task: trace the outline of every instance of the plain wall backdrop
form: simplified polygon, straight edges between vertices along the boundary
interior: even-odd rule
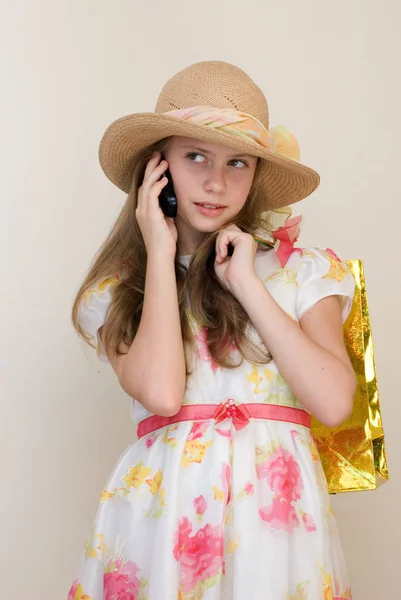
[[[73,297],[92,258],[122,206],[126,197],[105,178],[97,162],[99,140],[110,121],[132,112],[152,110],[163,83],[178,70],[197,60],[226,60],[240,66],[254,78],[268,97],[272,125],[286,124],[300,140],[303,161],[320,172],[323,181],[318,191],[295,208],[305,216],[301,245],[331,247],[345,259],[364,259],[382,408],[392,480],[377,491],[335,496],[333,501],[352,578],[355,600],[389,599],[399,597],[401,477],[399,464],[401,404],[398,395],[401,293],[399,247],[400,200],[399,195],[401,120],[401,87],[399,73],[401,8],[398,1],[342,0],[332,3],[319,0],[237,1],[88,0],[1,0],[2,85],[1,100],[1,271],[0,534],[1,597],[17,600],[52,600],[65,598],[75,573],[83,544],[93,521],[101,491],[120,453],[136,438],[129,414],[129,403],[110,367],[101,363],[79,341],[69,321]]]

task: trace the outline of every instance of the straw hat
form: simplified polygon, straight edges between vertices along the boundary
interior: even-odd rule
[[[266,211],[300,201],[314,191],[319,186],[319,176],[315,171],[280,153],[269,127],[269,112],[266,98],[260,89],[243,70],[226,62],[211,61],[193,64],[174,75],[162,89],[154,112],[132,114],[118,119],[109,126],[100,142],[99,155],[100,163],[107,177],[124,192],[129,193],[136,159],[145,148],[166,137],[177,135],[220,144],[261,158],[260,171],[260,181],[266,200]],[[235,130],[236,122],[241,121],[242,130]],[[202,117],[205,111],[213,114]]]

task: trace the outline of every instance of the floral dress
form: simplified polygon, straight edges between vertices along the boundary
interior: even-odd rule
[[[238,428],[231,412],[223,412],[219,418],[176,422],[144,434],[122,453],[101,495],[98,511],[83,554],[77,577],[71,587],[67,600],[350,600],[351,592],[335,521],[330,506],[326,481],[310,428],[301,423],[267,418],[250,418]],[[227,406],[228,398],[235,407],[263,405],[274,411],[290,409],[308,417],[273,361],[265,365],[256,365],[245,361],[233,370],[223,369],[214,363],[208,353],[207,333],[193,321],[197,352],[192,357],[192,368],[183,402],[183,407]],[[354,280],[346,265],[330,250],[294,250],[285,265],[281,265],[275,252],[259,250],[255,258],[255,270],[276,302],[297,322],[319,300],[332,295],[339,295],[344,321],[350,310],[354,292]],[[80,325],[97,343],[97,333],[104,321],[116,281],[110,278],[85,294],[80,309]],[[132,417],[136,424],[144,423],[151,414],[135,400],[132,406]],[[255,340],[261,341],[254,329],[250,328]],[[182,257],[181,262],[189,264],[190,257]]]

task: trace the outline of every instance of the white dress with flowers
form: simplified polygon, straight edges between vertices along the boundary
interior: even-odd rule
[[[229,418],[218,424],[214,420],[174,424],[144,436],[128,447],[120,457],[101,495],[97,515],[76,577],[67,600],[350,600],[351,593],[336,525],[330,507],[327,485],[315,444],[308,427],[287,422],[251,419],[244,428],[237,430]],[[354,280],[347,267],[330,250],[294,250],[285,267],[281,267],[275,251],[258,251],[255,260],[255,270],[277,303],[296,321],[312,306],[324,297],[335,295],[340,297],[344,320],[350,311],[354,290]],[[196,333],[197,349],[183,404],[219,404],[232,397],[236,403],[262,403],[303,408],[294,396],[273,361],[263,367],[245,362],[234,370],[222,369],[212,362],[208,353],[206,332],[193,324]],[[115,282],[112,278],[86,294],[80,309],[80,321],[84,330],[96,339],[109,305]],[[131,412],[137,424],[151,414],[135,401]],[[188,264],[189,256],[181,259]]]

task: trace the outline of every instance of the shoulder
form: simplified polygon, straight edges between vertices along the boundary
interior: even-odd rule
[[[106,320],[107,314],[112,301],[113,293],[119,282],[118,276],[114,276],[101,279],[86,290],[82,295],[78,310],[78,322],[89,344],[98,350],[99,348],[98,332]]]
[[[325,249],[317,247],[308,247],[310,248],[294,249],[290,259],[293,263],[295,258],[298,270],[315,269],[321,271],[323,276],[326,275],[329,277],[340,279],[350,272],[345,262],[332,250],[328,248]]]
[[[332,249],[312,248],[294,250],[287,264],[297,272],[297,311],[299,319],[314,304],[326,297],[335,295],[339,296],[342,308],[342,316],[344,321],[351,309],[355,288],[355,280],[348,266]]]

